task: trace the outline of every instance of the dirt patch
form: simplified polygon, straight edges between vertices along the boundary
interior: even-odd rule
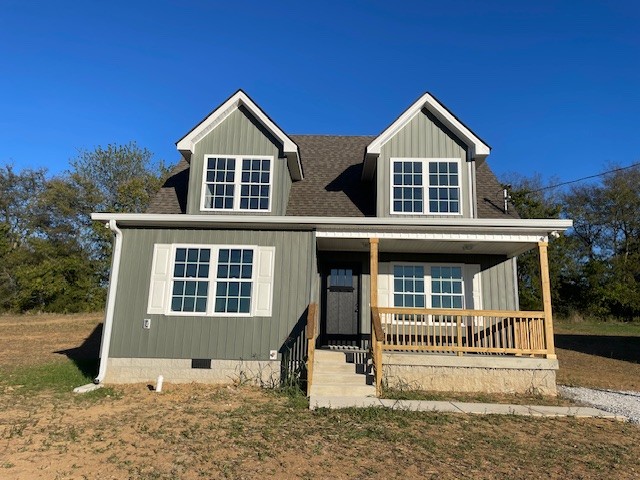
[[[545,419],[508,416],[473,416],[366,409],[335,411],[306,409],[303,399],[252,388],[166,384],[163,393],[155,393],[142,384],[115,387],[82,396],[42,389],[29,392],[0,380],[0,427],[0,479],[198,479],[207,478],[251,479],[264,478],[340,479],[344,478],[437,479],[481,478],[485,479],[592,478],[640,479],[640,427],[598,419]],[[58,351],[80,351],[93,334],[100,316],[29,323],[0,321],[0,352],[10,345],[13,353],[8,356],[14,366],[45,365],[71,361]]]

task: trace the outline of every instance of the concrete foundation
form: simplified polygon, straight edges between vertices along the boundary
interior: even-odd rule
[[[434,355],[403,353],[383,353],[383,382],[387,387],[395,389],[469,393],[493,393],[557,395],[556,380],[557,360],[525,357],[517,357]]]
[[[212,384],[248,384],[269,387],[278,386],[280,381],[280,361],[211,360],[211,369],[195,369],[191,367],[192,363],[190,359],[121,358],[108,358],[107,369],[105,383],[119,384],[128,383],[154,382],[159,375],[163,375],[165,382],[174,383],[190,383],[194,382]]]

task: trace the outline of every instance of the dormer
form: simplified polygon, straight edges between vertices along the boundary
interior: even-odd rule
[[[387,128],[367,146],[363,165],[362,176],[363,181],[375,181],[377,193],[377,217],[477,217],[477,204],[475,174],[476,164],[481,164],[490,152],[490,147],[465,125],[431,94],[425,93],[406,110]]]
[[[304,179],[298,147],[245,92],[238,90],[177,142],[177,148],[189,166],[189,185],[186,206],[186,214],[252,214],[284,215],[292,182]]]

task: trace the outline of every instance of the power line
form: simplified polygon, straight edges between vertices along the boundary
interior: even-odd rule
[[[535,190],[528,190],[527,193],[534,193],[567,185],[580,182],[586,180],[600,177],[608,174],[626,170],[640,165],[640,162],[638,162],[627,166],[614,169],[593,175],[588,176],[573,180],[564,182],[557,184],[540,188]]]

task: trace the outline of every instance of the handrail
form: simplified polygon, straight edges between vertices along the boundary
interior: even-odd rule
[[[308,307],[306,330],[307,344],[307,395],[310,395],[313,376],[313,368],[315,353],[315,345],[318,332],[318,305],[315,303],[310,303]]]
[[[389,313],[397,313],[417,315],[450,315],[473,316],[483,316],[533,318],[544,318],[545,315],[543,311],[522,311],[500,310],[485,310],[463,309],[408,308],[404,307],[377,307],[380,314]]]
[[[372,307],[371,310],[372,332],[372,358],[375,377],[376,395],[379,396],[382,394],[382,377],[383,371],[382,358],[383,344],[385,338],[380,316],[380,310],[376,307]]]

